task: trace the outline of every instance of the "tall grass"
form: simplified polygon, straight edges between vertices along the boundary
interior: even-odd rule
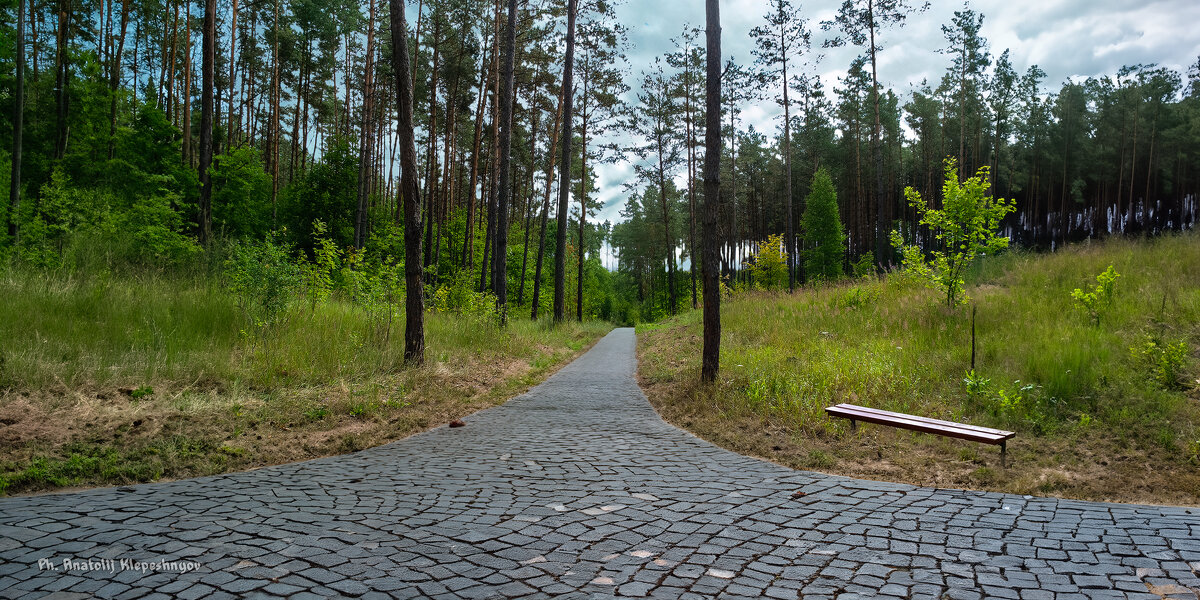
[[[1117,436],[1164,445],[1181,453],[1198,434],[1196,349],[1200,346],[1200,236],[1182,235],[1148,241],[1117,240],[1073,246],[1052,255],[1011,252],[984,260],[971,271],[967,289],[973,305],[952,310],[943,307],[935,293],[905,281],[902,275],[805,289],[795,294],[753,294],[734,298],[723,306],[722,384],[704,392],[722,410],[765,415],[814,436],[844,430],[845,422],[826,418],[822,408],[840,402],[1008,428],[1045,436],[1082,422],[1102,424]],[[699,334],[702,314],[693,311],[657,328],[642,328],[650,352],[643,352],[643,376],[658,382],[689,381],[700,364],[692,346],[676,342]],[[1150,339],[1187,345],[1184,375],[1170,386],[1154,379],[1146,359],[1131,350]],[[1071,300],[1072,289],[1094,287],[1096,275],[1112,264],[1120,274],[1115,298],[1098,326]],[[977,311],[976,393],[970,395],[964,382],[971,363],[971,306]]]
[[[134,276],[82,276],[77,273],[11,270],[0,274],[0,350],[5,388],[30,389],[57,386],[73,389],[201,379],[263,387],[366,379],[403,369],[403,315],[396,316],[386,340],[362,307],[334,299],[313,306],[306,302],[292,303],[284,320],[259,330],[246,322],[234,298],[213,279],[147,272]],[[430,313],[426,320],[427,355],[434,361],[448,362],[462,356],[534,356],[540,348],[578,347],[608,327],[602,323],[553,327],[517,317],[505,329],[482,317]]]
[[[254,325],[219,280],[198,269],[191,273],[105,269],[62,268],[55,270],[12,268],[0,273],[0,418],[6,425],[0,441],[0,493],[74,485],[123,483],[211,474],[350,451],[385,443],[500,402],[533,383],[611,328],[603,322],[553,324],[514,317],[502,328],[490,317],[431,312],[426,315],[426,366],[414,369],[403,364],[403,314],[393,315],[390,327],[380,327],[380,310],[336,298],[314,302],[292,302],[270,326]]]

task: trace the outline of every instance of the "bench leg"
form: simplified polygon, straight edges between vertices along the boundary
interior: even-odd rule
[[[857,423],[855,419],[850,419],[850,420],[852,431],[856,431],[857,427]]]
[[[1002,468],[1006,468],[1006,440],[1001,443],[1001,456]]]

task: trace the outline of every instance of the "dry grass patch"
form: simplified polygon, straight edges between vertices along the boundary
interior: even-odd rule
[[[156,279],[123,281],[75,279],[59,281],[54,274],[10,274],[0,278],[0,339],[8,340],[0,350],[0,493],[22,493],[67,487],[120,484],[216,474],[355,451],[393,441],[498,404],[536,384],[583,351],[611,328],[607,323],[568,323],[558,327],[517,318],[503,329],[480,317],[432,313],[427,316],[427,365],[417,369],[401,364],[402,341],[373,338],[369,317],[353,306],[332,299],[316,307],[296,306],[284,327],[246,332],[232,298],[207,283]]]

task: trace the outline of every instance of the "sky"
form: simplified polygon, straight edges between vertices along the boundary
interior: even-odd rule
[[[1184,73],[1200,54],[1200,0],[1162,0],[1142,3],[1135,0],[975,0],[969,7],[984,15],[982,33],[994,58],[1009,48],[1013,67],[1021,74],[1035,63],[1048,74],[1042,85],[1056,91],[1066,79],[1115,74],[1122,65],[1155,63]],[[937,50],[947,46],[941,30],[963,6],[962,2],[931,0],[928,11],[911,16],[902,27],[883,30],[879,41],[884,47],[878,58],[880,84],[905,97],[926,78],[935,86],[951,60]],[[617,8],[617,16],[629,29],[629,83],[658,56],[674,49],[670,39],[679,35],[686,25],[704,27],[704,2],[700,0],[627,0]],[[763,23],[767,0],[721,0],[723,61],[732,58],[743,66],[753,61],[751,29]],[[814,51],[826,55],[816,68],[829,91],[833,90],[860,48],[820,49],[821,44],[830,34],[820,31],[819,22],[833,17],[842,0],[820,0],[802,3],[795,1],[813,32]],[[632,177],[632,165],[626,162],[598,167],[598,198],[605,204],[597,219],[617,221],[626,196],[621,186]],[[775,133],[782,109],[769,99],[742,107],[741,119],[761,131]]]

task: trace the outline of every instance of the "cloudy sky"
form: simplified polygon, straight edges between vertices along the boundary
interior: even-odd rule
[[[987,40],[993,57],[1010,48],[1012,64],[1020,74],[1035,63],[1048,74],[1044,86],[1055,90],[1068,78],[1114,74],[1124,64],[1155,63],[1183,72],[1200,54],[1200,0],[1162,0],[1142,3],[1135,0],[974,0],[969,7],[984,15],[982,34]],[[931,0],[930,10],[911,17],[902,28],[883,31],[881,41],[885,48],[879,57],[879,76],[882,85],[904,95],[924,79],[937,83],[950,59],[936,51],[946,45],[940,26],[951,21],[954,11],[962,9],[962,2]],[[700,0],[625,0],[617,15],[630,31],[630,83],[655,57],[672,50],[671,38],[678,36],[686,24],[704,26],[704,2]],[[767,0],[721,0],[723,55],[745,65],[752,62],[750,30],[763,22]],[[620,186],[631,176],[632,167],[625,163],[599,168],[599,198],[606,203],[598,219],[616,221],[625,197]],[[859,49],[818,50],[826,55],[817,69],[831,91]],[[802,12],[814,34],[814,47],[818,47],[827,35],[819,30],[819,21],[831,19],[842,0],[819,0],[802,3]],[[780,110],[772,101],[745,107],[742,116],[762,131],[775,132]]]

